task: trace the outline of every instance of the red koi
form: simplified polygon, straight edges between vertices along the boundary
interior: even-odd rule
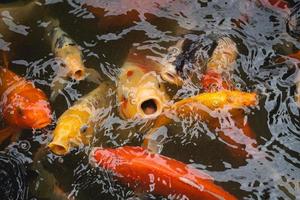
[[[25,129],[38,128],[42,128],[50,124],[51,120],[51,115],[50,106],[46,96],[43,91],[34,87],[33,83],[32,83],[17,75],[13,72],[5,68],[0,68],[0,107],[2,112],[3,118],[7,125]]]
[[[90,155],[90,161],[92,165],[99,166],[116,174],[118,180],[125,185],[127,185],[133,189],[137,189],[146,192],[151,192],[159,195],[177,197],[186,197],[191,200],[200,200],[198,199],[213,200],[221,199],[230,200],[238,199],[214,183],[211,177],[206,174],[179,161],[157,154],[151,153],[141,147],[135,147],[125,146],[114,149],[110,149],[94,148]]]
[[[277,10],[281,10],[285,12],[289,12],[289,3],[287,1],[283,0],[259,0],[259,1],[263,6],[271,8],[275,8]]]

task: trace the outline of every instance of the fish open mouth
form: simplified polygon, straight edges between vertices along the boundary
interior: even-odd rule
[[[82,79],[84,75],[84,71],[82,70],[78,70],[74,72],[74,78],[77,80],[81,80]]]
[[[150,99],[145,101],[141,104],[141,109],[143,110],[144,114],[149,115],[151,115],[157,112],[157,104],[155,100],[154,99]]]
[[[68,149],[66,149],[66,146],[59,144],[54,143],[50,143],[48,146],[53,153],[57,155],[65,155],[68,151]]]
[[[139,104],[139,111],[144,117],[148,118],[152,118],[156,117],[162,113],[163,106],[161,100],[154,97],[151,97],[146,99]]]

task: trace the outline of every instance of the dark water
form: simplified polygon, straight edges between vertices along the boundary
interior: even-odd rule
[[[12,70],[32,81],[49,95],[51,90],[50,86],[58,65],[51,52],[50,44],[45,38],[44,28],[45,16],[51,16],[60,19],[61,27],[81,46],[85,60],[85,65],[94,68],[101,73],[103,79],[115,84],[119,70],[131,48],[136,48],[154,57],[162,57],[167,53],[167,48],[183,38],[187,38],[202,46],[199,56],[204,60],[208,59],[212,50],[212,44],[218,36],[227,35],[234,39],[238,46],[239,56],[234,69],[233,82],[244,91],[256,91],[260,96],[259,105],[249,110],[247,119],[257,136],[258,149],[262,156],[248,158],[244,161],[237,160],[226,149],[226,145],[207,126],[204,122],[192,122],[188,120],[167,125],[168,138],[163,148],[162,154],[189,164],[211,175],[219,185],[240,199],[300,199],[300,142],[300,114],[294,100],[294,79],[298,70],[296,61],[288,58],[279,64],[274,61],[277,56],[285,56],[300,49],[300,42],[288,35],[286,28],[287,13],[281,10],[263,7],[255,1],[224,0],[211,0],[203,1],[189,0],[183,1],[177,0],[162,6],[164,1],[148,1],[144,4],[120,0],[108,1],[95,1],[98,7],[106,7],[106,16],[97,17],[86,9],[80,0],[47,0],[30,12],[23,10],[19,12],[20,18],[14,17],[15,24],[10,29],[1,22],[0,48],[9,52],[10,62]],[[1,145],[1,150],[18,159],[20,164],[26,171],[27,177],[25,181],[29,188],[26,194],[29,199],[61,199],[64,197],[55,197],[51,191],[54,186],[60,189],[57,195],[79,200],[94,199],[126,199],[134,196],[134,192],[119,184],[106,172],[98,173],[88,165],[87,155],[91,146],[105,146],[140,145],[142,141],[141,132],[134,127],[143,122],[127,122],[119,117],[115,100],[113,99],[108,110],[107,118],[90,146],[74,150],[70,155],[59,157],[47,151],[45,147],[51,140],[55,122],[45,129],[32,131],[23,131],[19,140],[13,143]],[[73,102],[97,86],[85,81],[80,82],[70,81],[63,91],[52,104],[54,120],[61,115]],[[188,79],[182,88],[167,87],[170,94],[176,100],[201,92],[200,87]],[[119,15],[132,12],[135,17],[122,25]],[[5,18],[6,9],[1,7],[1,21]],[[148,195],[148,199],[162,199],[162,197]],[[201,67],[196,72],[201,76]],[[248,16],[247,20],[242,16]],[[291,5],[296,2],[290,1]]]

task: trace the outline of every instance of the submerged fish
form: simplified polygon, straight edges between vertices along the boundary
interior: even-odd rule
[[[298,40],[300,40],[300,3],[298,3],[291,9],[291,13],[288,18],[286,28],[287,26],[287,31],[290,35]]]
[[[27,81],[6,68],[0,68],[0,107],[2,112],[3,118],[7,125],[24,129],[38,128],[42,128],[50,124],[51,120],[51,114],[50,105],[44,92],[34,86],[31,82]]]
[[[100,124],[102,120],[99,116],[99,111],[106,107],[109,101],[107,95],[110,85],[106,83],[102,83],[102,84],[92,91],[75,102],[75,104],[63,113],[59,118],[55,129],[53,132],[53,139],[48,146],[52,152],[58,155],[65,155],[70,151],[71,147],[77,147],[81,145],[88,144],[90,140],[94,133],[95,125]]]
[[[94,148],[90,154],[90,162],[92,165],[101,167],[114,173],[119,181],[125,185],[130,187],[131,189],[165,196],[169,197],[193,200],[205,199],[208,200],[227,199],[225,200],[237,199],[235,197],[218,186],[214,183],[211,177],[204,173],[183,163],[165,156],[150,153],[143,148],[137,147],[124,146],[114,149],[110,149]]]
[[[284,0],[259,0],[257,1],[265,7],[274,8],[272,9],[280,10],[286,12],[289,10],[289,2]]]
[[[153,65],[147,63],[135,62],[136,60],[129,59],[122,67],[121,72],[119,76],[119,80],[117,90],[117,98],[120,103],[119,108],[120,116],[126,119],[139,118],[154,118],[161,114],[162,111],[169,99],[167,94],[163,83],[158,73],[153,69]]]
[[[67,33],[63,31],[59,25],[59,21],[55,19],[50,19],[50,23],[46,29],[47,33],[49,32],[51,43],[52,52],[54,53],[56,57],[60,59],[63,63],[63,67],[58,72],[57,77],[53,81],[52,86],[53,92],[51,95],[51,99],[55,99],[57,95],[59,90],[63,89],[65,81],[63,80],[69,77],[74,79],[78,81],[82,80],[86,78],[89,81],[99,84],[101,79],[100,75],[95,69],[91,68],[85,68],[83,61],[83,56],[80,47],[76,43]]]
[[[25,165],[22,161],[18,159],[14,156],[1,152],[0,153],[0,193],[1,199],[10,199],[19,200],[28,199],[28,192],[29,188],[27,182],[28,178]]]

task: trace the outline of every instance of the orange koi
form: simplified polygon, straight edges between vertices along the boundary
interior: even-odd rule
[[[188,165],[176,160],[157,154],[151,153],[141,147],[135,147],[125,146],[114,149],[110,149],[94,148],[90,155],[90,163],[95,166],[99,166],[116,174],[117,180],[135,190],[139,190],[165,196],[193,200],[198,200],[200,199],[213,200],[221,199],[230,200],[238,199],[215,184],[210,176]]]
[[[259,0],[259,1],[263,6],[268,7],[269,7],[285,11],[288,11],[289,7],[289,3],[287,1],[283,0]]]
[[[46,96],[42,90],[36,88],[32,83],[17,75],[13,72],[5,68],[0,68],[0,106],[2,113],[4,121],[10,126],[27,129],[36,128],[42,128],[50,124],[51,120],[51,115],[50,106]]]

